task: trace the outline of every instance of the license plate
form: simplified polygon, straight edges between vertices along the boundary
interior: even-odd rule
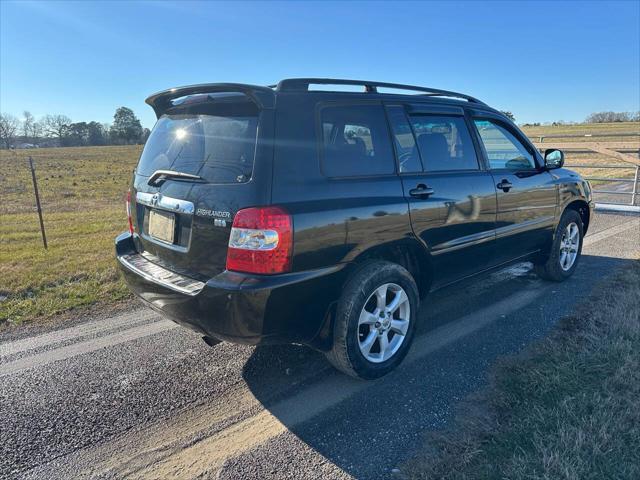
[[[151,210],[149,214],[149,221],[148,225],[149,229],[149,235],[154,238],[169,243],[174,243],[175,223],[175,215],[171,213],[161,212],[162,211]]]

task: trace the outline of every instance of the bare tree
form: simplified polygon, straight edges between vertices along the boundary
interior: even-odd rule
[[[70,118],[64,115],[46,115],[42,121],[43,129],[45,134],[50,137],[55,138],[61,141],[65,137],[72,122]]]
[[[26,142],[34,143],[38,143],[39,139],[41,139],[43,135],[43,126],[42,122],[38,122],[32,114],[28,110],[23,112],[22,128],[21,128],[24,138]]]
[[[15,117],[9,114],[0,114],[0,140],[5,148],[10,148],[13,143],[15,139],[16,134],[20,126],[19,120]]]
[[[608,111],[604,112],[599,112],[593,113],[586,118],[586,123],[599,123],[620,122],[624,122],[635,121],[639,116],[638,112],[617,112]]]
[[[43,136],[44,134],[44,130],[43,126],[42,121],[38,122],[37,121],[33,123],[31,131],[34,142],[38,142]]]
[[[23,113],[22,128],[22,132],[25,142],[33,141],[32,134],[33,136],[33,126],[35,123],[35,119],[32,114],[28,111],[24,111]]]

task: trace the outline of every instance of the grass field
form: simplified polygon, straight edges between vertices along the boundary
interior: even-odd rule
[[[455,426],[428,439],[424,449],[402,469],[410,480],[445,479],[497,479],[530,480],[561,479],[575,480],[618,479],[640,479],[640,298],[637,294],[640,284],[640,261],[636,261],[613,279],[600,286],[572,317],[563,320],[548,338],[519,356],[506,359],[494,373],[488,391],[467,400],[468,408],[462,409]]]
[[[554,126],[544,125],[546,126],[530,126],[522,127],[522,129],[531,139],[536,140],[540,136],[549,135],[572,134],[581,134],[590,133],[588,134],[603,133],[636,132],[640,137],[640,124],[637,122],[617,122],[613,123],[593,124],[560,125]],[[638,141],[639,137],[606,137],[600,138],[579,137],[575,138],[563,138],[557,140],[566,141],[590,142],[597,141]]]
[[[113,237],[127,228],[124,207],[124,196],[140,151],[141,146],[40,149],[11,151],[0,150],[0,283],[0,326],[51,318],[62,312],[93,305],[106,306],[130,296],[117,274],[113,253]],[[639,131],[640,124],[619,124],[525,128],[526,133],[531,135],[604,131]],[[49,247],[46,252],[42,247],[27,157],[31,155],[34,159],[41,195]],[[568,163],[586,160],[611,163],[612,159],[592,154],[568,155]],[[616,171],[616,175],[624,175],[623,171]]]
[[[124,146],[0,151],[0,213],[2,220],[0,227],[0,295],[7,298],[0,303],[0,323],[19,323],[40,318],[46,319],[70,309],[98,304],[110,304],[129,295],[117,273],[113,255],[113,240],[115,235],[127,228],[124,204],[124,196],[140,150],[140,146]],[[39,185],[49,246],[46,252],[42,246],[31,180],[27,160],[29,155],[33,156]]]

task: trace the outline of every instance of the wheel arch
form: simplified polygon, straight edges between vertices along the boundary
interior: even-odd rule
[[[405,240],[374,246],[364,251],[354,258],[344,270],[343,287],[355,273],[369,262],[375,260],[382,260],[398,264],[407,270],[413,277],[417,285],[420,298],[424,298],[429,291],[434,277],[434,271],[432,259],[423,246],[414,239]],[[313,348],[323,351],[331,350],[332,342],[332,333],[337,301],[333,301],[328,307],[321,327],[318,333],[310,343]]]
[[[563,213],[568,210],[573,210],[577,212],[580,216],[583,224],[583,235],[587,232],[591,218],[591,213],[589,205],[586,201],[581,199],[577,199],[572,201],[567,204],[563,210]]]
[[[421,299],[427,294],[432,284],[434,272],[432,259],[423,246],[413,239],[408,239],[403,241],[379,245],[366,250],[356,257],[354,259],[347,277],[349,277],[359,268],[364,264],[372,260],[383,260],[398,264],[411,273],[417,285]]]

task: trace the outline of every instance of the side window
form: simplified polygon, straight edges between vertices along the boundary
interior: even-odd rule
[[[474,122],[485,149],[488,159],[490,168],[494,170],[499,169],[510,169],[514,170],[535,169],[536,165],[532,154],[511,132],[501,125],[490,120],[484,120],[476,119]]]
[[[422,172],[423,170],[415,139],[409,122],[402,106],[388,106],[387,110],[390,123],[393,134],[393,139],[396,151],[400,173]]]
[[[323,173],[331,177],[390,174],[395,172],[392,149],[384,111],[382,105],[341,105],[324,107],[321,111],[321,123],[323,139],[322,166]]]
[[[415,115],[410,117],[411,122],[424,168],[428,172],[454,170],[478,170],[479,166],[471,137],[463,117],[453,116]]]

